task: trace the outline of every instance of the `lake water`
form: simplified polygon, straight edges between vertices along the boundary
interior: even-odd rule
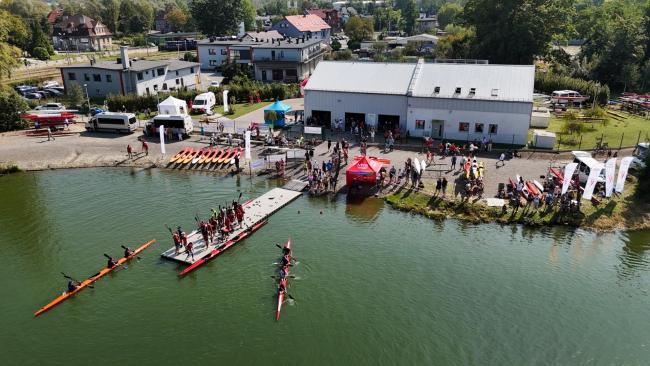
[[[275,214],[261,230],[184,279],[177,278],[182,266],[160,259],[160,253],[172,245],[164,224],[192,228],[196,212],[205,217],[209,208],[236,198],[240,190],[245,198],[255,197],[277,184],[271,181],[162,170],[89,169],[23,173],[0,178],[0,286],[5,294],[0,303],[0,359],[3,365],[165,365],[169,364],[320,365],[650,365],[649,232],[602,234],[556,228],[537,230],[519,226],[473,225],[455,221],[437,222],[394,210],[373,198],[361,204],[347,204],[343,195],[334,202],[303,196]],[[120,244],[136,247],[152,238],[159,240],[136,260],[35,319],[32,313],[65,290],[66,282],[60,271],[83,279],[106,265],[103,253],[121,256]],[[276,286],[272,278],[280,252],[276,245],[291,236],[298,264],[292,268],[289,292],[297,301],[284,305],[281,321],[275,322]]]

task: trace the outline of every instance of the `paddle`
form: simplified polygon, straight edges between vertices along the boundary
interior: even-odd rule
[[[290,278],[294,278],[295,280],[296,276],[292,275],[288,275],[285,277]],[[279,279],[280,278],[279,276],[275,276],[271,275],[270,277],[275,279]]]
[[[125,245],[120,245],[123,249],[127,250],[130,249],[124,246]],[[137,256],[136,255],[137,260],[141,260],[141,257]]]
[[[167,228],[167,229],[170,233],[171,234],[173,235],[173,232],[171,228],[169,228],[167,224],[164,224],[165,228]]]
[[[80,282],[65,274],[66,273],[61,272],[61,273],[65,278],[77,283],[77,285],[78,285],[82,284]],[[91,285],[87,285],[87,287],[92,288],[94,288],[95,287]]]

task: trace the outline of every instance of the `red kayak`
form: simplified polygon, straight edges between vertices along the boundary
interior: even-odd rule
[[[194,270],[203,264],[214,258],[257,230],[262,226],[266,224],[268,220],[264,220],[259,222],[253,226],[241,232],[235,237],[229,240],[216,249],[214,249],[208,254],[202,258],[198,260],[188,267],[182,271],[179,275],[181,277]]]
[[[279,320],[282,306],[286,292],[287,280],[289,273],[289,265],[288,265],[283,268],[286,270],[286,276],[283,278],[278,280],[278,298],[276,314],[276,320]],[[288,253],[289,259],[289,264],[292,259],[291,244],[291,238],[287,242],[284,247],[290,250],[289,255]],[[284,291],[280,291],[280,287],[284,287]]]

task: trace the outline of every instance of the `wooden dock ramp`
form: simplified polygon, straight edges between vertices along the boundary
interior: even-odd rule
[[[236,236],[245,229],[258,223],[273,214],[299,197],[302,193],[298,191],[281,188],[274,188],[261,196],[245,203],[244,208],[245,211],[243,228],[238,228],[234,230],[226,240]],[[190,256],[183,248],[178,254],[173,246],[160,255],[164,258],[170,260],[187,264],[191,264],[209,253],[217,246],[213,244],[207,245],[203,240],[201,233],[197,229],[188,234],[188,242],[193,242],[194,257]]]

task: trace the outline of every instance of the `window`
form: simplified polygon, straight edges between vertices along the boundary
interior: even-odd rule
[[[208,54],[211,55],[216,55],[216,50],[214,49],[208,49]]]
[[[225,49],[221,49],[221,55],[227,55],[227,51]]]
[[[285,72],[286,76],[289,77],[297,77],[297,70],[295,69],[286,69]]]
[[[105,76],[107,82],[112,82],[112,75],[108,74],[106,75]]]
[[[497,97],[498,95],[498,89],[492,89],[491,92],[491,96],[493,97]]]
[[[456,87],[455,92],[455,94],[460,94],[462,89],[460,88],[462,87]]]
[[[209,66],[217,66],[217,60],[209,60]]]
[[[191,67],[190,69],[190,73],[192,73],[193,75],[194,71],[194,67]]]
[[[425,127],[425,120],[416,120],[415,123],[415,129],[424,129]]]
[[[149,95],[150,95],[150,89],[148,86],[146,89],[146,94]]]
[[[138,72],[140,73],[137,73],[137,80],[143,80],[143,76],[142,72]]]
[[[84,74],[84,81],[90,81],[90,77],[89,74],[85,73]]]
[[[470,88],[469,96],[471,97],[475,96],[476,92],[476,88]]]
[[[440,92],[440,87],[438,86],[437,85],[434,89],[434,94],[439,94]]]
[[[149,74],[149,70],[146,70],[145,73],[147,76]]]
[[[101,82],[101,75],[99,74],[93,74],[93,81],[96,82]]]
[[[459,122],[459,132],[469,132],[469,123],[467,122]]]
[[[180,80],[178,79],[175,80],[175,81],[177,85],[180,84]]]
[[[164,83],[163,86],[163,90],[167,90],[168,89],[167,84],[168,83]]]
[[[71,72],[69,72],[68,75],[68,79],[71,80],[76,80],[76,74]]]
[[[481,133],[481,135],[484,131],[484,123],[476,123],[475,126],[475,133]]]
[[[176,77],[177,76],[179,76],[179,73],[177,69],[175,72]]]
[[[489,134],[497,134],[498,132],[498,125],[496,124],[489,124]]]
[[[158,68],[157,71],[157,75],[159,76],[163,76],[165,73],[165,69],[163,68]]]

